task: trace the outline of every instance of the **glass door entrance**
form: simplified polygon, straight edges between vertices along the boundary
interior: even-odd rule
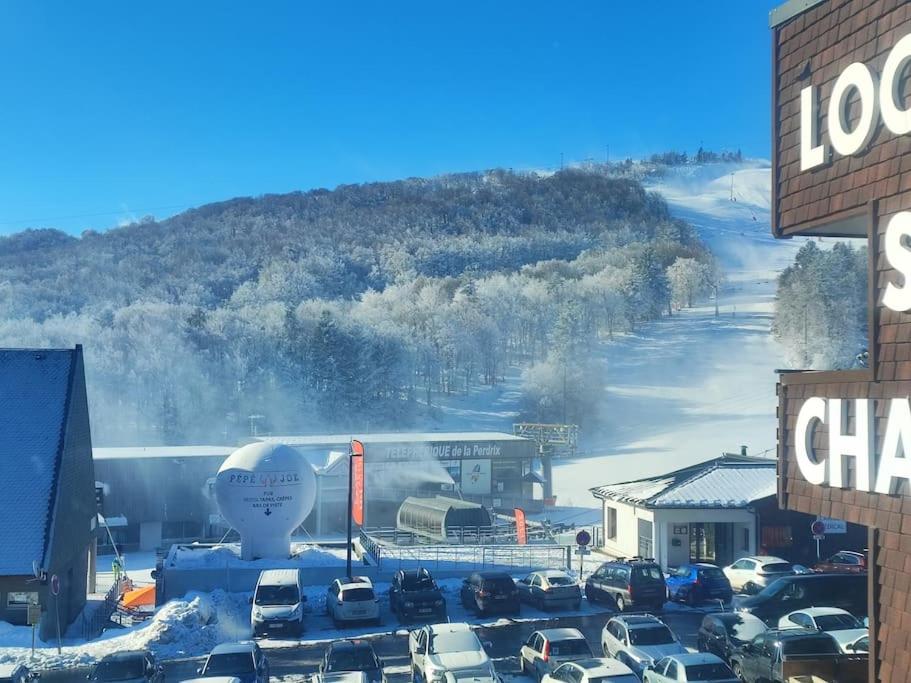
[[[733,525],[729,523],[689,523],[690,552],[690,563],[703,562],[715,564],[721,566],[729,564],[733,561]]]

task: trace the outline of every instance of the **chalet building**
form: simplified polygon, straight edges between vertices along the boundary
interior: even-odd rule
[[[30,349],[0,350],[0,481],[3,487],[0,510],[0,621],[26,625],[29,602],[40,605],[40,637],[45,640],[55,639],[59,620],[61,633],[80,614],[86,602],[87,588],[92,570],[96,519],[94,477],[82,350],[79,345],[74,349]],[[53,596],[52,583],[59,595]]]
[[[772,175],[771,227],[774,237],[812,236],[864,239],[867,247],[867,352],[863,369],[781,372],[778,384],[778,499],[782,509],[842,519],[868,528],[869,681],[911,682],[911,466],[911,278],[907,241],[911,230],[911,114],[907,67],[911,58],[911,4],[902,0],[790,0],[771,12],[771,120]]]

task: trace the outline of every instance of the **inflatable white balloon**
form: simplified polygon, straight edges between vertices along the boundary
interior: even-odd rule
[[[287,445],[266,443],[251,443],[233,452],[222,464],[216,476],[215,493],[217,504],[224,518],[241,535],[241,556],[243,560],[288,558],[290,554],[290,534],[306,519],[313,507],[316,495],[316,481],[313,469],[301,453]]]

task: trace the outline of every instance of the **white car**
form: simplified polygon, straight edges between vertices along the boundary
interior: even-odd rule
[[[371,621],[379,625],[380,619],[379,601],[374,591],[372,583],[368,577],[351,577],[334,580],[329,587],[326,600],[327,612],[337,627],[346,622],[360,622]]]
[[[847,648],[851,644],[868,635],[868,629],[864,627],[862,622],[845,610],[839,608],[819,607],[812,607],[792,612],[780,618],[778,628],[782,630],[800,628],[825,632],[834,638],[843,652],[850,652]]]
[[[295,569],[268,569],[261,572],[251,599],[251,625],[254,637],[267,635],[273,633],[286,632],[299,637],[304,628],[304,603],[306,599],[299,570]]]
[[[645,670],[658,660],[668,656],[687,653],[687,651],[674,634],[660,619],[651,615],[631,615],[611,618],[602,629],[601,641],[604,657],[613,657],[626,664],[641,678]]]
[[[314,683],[369,683],[369,680],[365,672],[355,671],[346,671],[344,672],[318,673],[314,674],[310,680]]]
[[[753,556],[739,559],[732,564],[722,569],[735,592],[753,594],[760,591],[774,581],[784,576],[793,575],[795,571],[793,564],[781,558],[772,556]]]
[[[542,683],[639,683],[639,679],[630,667],[617,660],[609,658],[588,658],[566,663],[556,668],[552,673],[545,675],[542,679]]]
[[[409,652],[411,663],[411,676],[413,682],[428,683],[444,683],[448,674],[453,674],[457,680],[482,679],[497,679],[493,663],[475,633],[464,623],[445,623],[425,626],[409,633]]]
[[[697,681],[704,683],[738,683],[738,678],[727,664],[714,654],[706,653],[688,653],[664,658],[656,662],[650,669],[645,671],[643,683],[663,683]]]
[[[536,631],[531,634],[520,650],[519,655],[520,672],[524,674],[531,674],[535,679],[540,681],[544,675],[554,671],[556,667],[566,662],[581,658],[591,658],[593,654],[584,636],[577,628],[554,628]]]

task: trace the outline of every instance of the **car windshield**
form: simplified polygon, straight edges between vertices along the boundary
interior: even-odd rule
[[[689,665],[685,667],[687,681],[712,681],[722,679],[734,679],[733,673],[729,667],[722,663],[704,663],[700,664]]]
[[[301,601],[298,588],[296,585],[261,585],[256,589],[255,605],[294,605]]]
[[[737,643],[744,643],[752,640],[758,635],[767,630],[767,628],[763,622],[757,619],[753,619],[747,620],[743,619],[732,623],[725,623],[725,627],[730,638]]]
[[[675,642],[674,636],[666,626],[654,626],[652,627],[647,627],[630,629],[629,633],[631,645],[640,646],[645,646],[667,644]]]
[[[431,641],[429,650],[431,654],[439,654],[459,652],[481,651],[480,643],[476,635],[470,631],[457,631],[455,632],[443,633],[435,634]]]
[[[796,638],[783,640],[782,645],[782,651],[784,655],[820,654],[834,654],[840,652],[836,642],[833,638],[826,636],[819,637]]]
[[[583,637],[578,639],[563,640],[550,643],[550,654],[558,657],[582,655],[592,657],[592,651]]]
[[[573,585],[576,583],[575,580],[568,576],[559,575],[555,576],[551,576],[547,577],[548,583],[552,586],[562,586]]]
[[[426,575],[416,576],[408,576],[406,575],[402,582],[402,588],[407,591],[415,591],[430,590],[434,588],[434,583],[432,579]]]
[[[119,681],[144,677],[145,671],[145,660],[141,657],[135,657],[127,659],[119,659],[100,662],[95,670],[94,679],[100,681]]]
[[[862,623],[855,617],[849,614],[835,614],[831,615],[824,615],[815,617],[816,624],[819,630],[826,631],[830,631],[850,629],[863,628]]]
[[[357,647],[359,648],[345,649],[333,651],[327,664],[327,670],[331,672],[346,671],[361,671],[378,668],[378,663],[373,651],[368,647]]]
[[[248,652],[241,652],[237,653],[232,653],[216,654],[210,655],[204,670],[205,676],[224,675],[233,675],[253,672],[255,668],[252,654]]]
[[[341,593],[341,600],[344,602],[359,602],[370,601],[375,599],[374,591],[370,588],[352,588],[348,589],[344,589]]]
[[[632,568],[631,575],[634,580],[655,580],[663,582],[664,578],[662,573],[659,567],[654,565],[650,566],[637,566]]]
[[[794,566],[792,563],[780,562],[764,564],[759,571],[769,574],[770,573],[789,573],[794,570]]]

